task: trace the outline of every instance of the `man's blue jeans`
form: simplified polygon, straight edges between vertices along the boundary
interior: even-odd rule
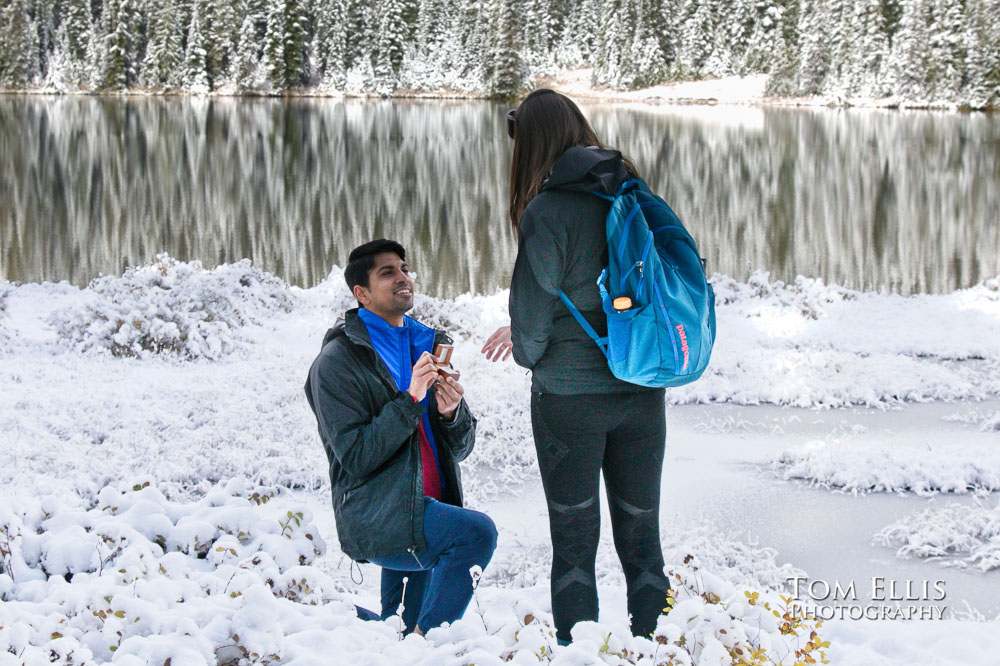
[[[496,546],[497,532],[493,521],[483,513],[447,504],[424,497],[424,535],[428,550],[386,558],[376,558],[369,561],[382,567],[382,619],[395,615],[401,600],[404,604],[403,620],[408,632],[417,627],[424,631],[461,618],[470,602],[473,592],[470,568],[476,565],[485,568],[492,556]],[[403,577],[408,578],[405,600],[403,596]]]

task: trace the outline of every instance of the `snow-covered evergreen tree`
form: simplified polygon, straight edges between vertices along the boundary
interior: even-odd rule
[[[100,90],[104,85],[104,76],[107,69],[108,52],[106,36],[110,29],[106,14],[102,14],[100,18],[92,22],[88,35],[86,55],[82,74],[86,87],[92,90]]]
[[[285,45],[286,41],[285,28],[285,0],[270,0],[268,7],[267,20],[267,28],[264,40],[262,62],[269,85],[275,89],[283,89],[286,80],[285,61]]]
[[[136,52],[135,15],[134,0],[104,0],[102,26],[105,32],[106,53],[104,59],[104,70],[101,77],[102,87],[113,90],[124,90],[137,81],[138,65],[135,61]]]
[[[0,86],[15,88],[25,87],[34,81],[39,74],[39,64],[37,58],[37,27],[30,18],[26,0],[11,0],[0,11]]]
[[[661,40],[655,31],[657,26],[647,12],[657,11],[653,3],[643,0],[639,0],[634,4],[635,20],[635,29],[631,37],[628,57],[631,80],[623,83],[629,88],[645,88],[661,83],[667,78],[667,58],[661,47]]]
[[[932,95],[939,98],[950,100],[958,99],[963,87],[968,55],[966,43],[967,29],[965,12],[966,0],[935,0],[929,8],[931,15],[929,22],[933,27],[931,34],[931,70],[928,83]]]
[[[755,27],[755,0],[734,0],[730,3],[723,4],[719,18],[719,31],[724,42],[719,46],[726,52],[726,71],[732,71],[742,75],[748,72],[747,56],[750,44],[751,36]]]
[[[151,7],[149,39],[140,72],[139,84],[148,89],[171,88],[178,85],[180,77],[181,51],[181,34],[177,22],[176,9],[172,0],[160,0]]]
[[[362,60],[370,60],[377,41],[377,18],[373,4],[368,0],[345,0],[346,47],[345,52],[345,67],[349,70],[355,67]]]
[[[379,37],[375,53],[375,65],[376,87],[379,92],[385,94],[390,92],[396,88],[399,69],[403,59],[407,35],[410,31],[406,21],[404,4],[402,0],[383,0],[380,10],[381,17],[378,33]]]
[[[855,46],[848,55],[848,60],[846,64],[845,86],[848,95],[876,98],[883,97],[888,93],[884,81],[889,49],[888,33],[885,28],[885,16],[882,10],[883,0],[855,0],[851,21],[856,33]]]
[[[256,78],[257,73],[260,66],[259,47],[259,40],[256,30],[258,18],[255,14],[248,14],[244,19],[240,31],[240,35],[232,68],[231,75],[234,83],[240,88],[245,90],[255,88],[259,83]]]
[[[664,59],[664,66],[669,66],[676,57],[675,46],[673,42],[673,33],[675,29],[675,9],[672,0],[640,0],[640,13],[645,23],[645,29],[650,36],[656,39],[659,49]]]
[[[635,15],[629,12],[632,8],[632,0],[609,0],[605,5],[604,14],[593,60],[592,84],[601,87],[627,87],[635,75],[631,69],[629,59],[631,55],[631,37],[635,30]]]
[[[516,0],[497,0],[495,16],[496,24],[494,33],[495,39],[491,62],[492,66],[490,86],[490,95],[495,98],[513,98],[523,89],[523,65],[519,52],[521,33],[520,16]]]
[[[783,0],[779,44],[776,51],[773,55],[769,69],[770,74],[765,91],[768,96],[789,96],[798,93],[800,36],[799,31],[799,17],[800,7],[799,0]]]
[[[316,27],[314,35],[312,51],[322,86],[342,90],[344,87],[347,68],[346,61],[347,36],[346,27],[346,8],[344,0],[332,0],[319,4],[316,17]]]
[[[825,0],[820,4],[823,29],[822,39],[829,54],[827,75],[824,88],[826,92],[845,99],[849,93],[849,68],[851,57],[856,47],[856,27],[851,24],[854,15],[851,9],[852,3],[862,0]]]
[[[484,82],[488,84],[490,78],[486,61],[493,43],[492,35],[490,34],[491,20],[491,9],[489,0],[460,0],[460,9],[451,33],[457,41],[458,51],[456,66],[458,75],[469,81]]]
[[[31,0],[29,14],[34,25],[36,33],[34,44],[35,53],[31,56],[38,64],[38,76],[45,77],[48,71],[48,61],[55,48],[57,3],[50,0]]]
[[[888,65],[888,80],[893,94],[909,100],[925,100],[929,97],[927,88],[928,74],[928,51],[927,0],[908,0],[904,4],[898,30],[895,35]]]
[[[944,101],[980,106],[997,102],[1000,0],[575,0],[0,0],[0,84],[17,88],[44,85],[57,89],[163,89],[186,84],[213,89],[231,80],[241,89],[285,90],[309,86],[390,93],[398,86],[495,94],[531,85],[531,79],[563,67],[592,67],[594,85],[624,88],[651,86],[667,76],[684,79],[735,74],[769,74],[769,94],[826,94],[845,98],[895,96],[905,103]],[[203,72],[198,49],[205,51]],[[518,34],[506,38],[514,23]]]
[[[516,2],[506,3],[499,3],[496,7],[497,13],[524,13],[524,21],[519,21],[524,29],[518,40],[523,46],[523,53],[534,68],[544,70],[551,65],[552,57],[551,49],[553,38],[553,20],[550,14],[550,5],[549,0],[525,0],[523,6]],[[495,34],[504,29],[504,22],[502,17]]]
[[[446,36],[446,28],[448,24],[446,20],[447,7],[453,5],[445,0],[419,0],[417,7],[417,15],[414,36],[415,47],[422,52],[429,52],[440,46]]]
[[[238,40],[239,19],[233,6],[228,0],[209,0],[202,8],[203,12],[201,24],[205,41],[206,65],[210,87],[218,87],[221,80],[228,77],[231,69],[234,47]]]
[[[72,62],[81,63],[85,60],[92,18],[90,0],[64,0],[63,9],[62,26],[65,30],[68,50],[67,54]]]
[[[831,53],[829,44],[823,35],[825,15],[820,5],[820,0],[802,0],[800,5],[799,20],[799,28],[800,50],[798,71],[799,77],[797,88],[799,94],[814,95],[821,93],[824,87],[830,67]]]
[[[184,57],[184,68],[181,85],[192,92],[202,94],[210,92],[210,84],[208,71],[206,41],[202,26],[207,0],[195,0],[191,21],[188,31],[187,45]]]
[[[282,87],[286,89],[304,86],[308,83],[310,75],[309,61],[308,57],[309,49],[309,40],[308,19],[301,0],[285,0],[284,13],[284,77]]]
[[[1000,23],[996,20],[1000,12],[1000,3],[996,0],[968,0],[968,14],[966,38],[966,46],[968,53],[968,74],[969,84],[966,97],[973,108],[1000,107]]]
[[[564,22],[564,26],[555,48],[554,59],[556,66],[575,68],[593,63],[597,50],[598,36],[601,31],[601,20],[604,15],[605,0],[581,0],[568,15]]]
[[[770,73],[786,47],[784,43],[784,6],[775,0],[753,0],[751,7],[751,27],[749,31],[746,50],[737,71],[742,74],[761,73]]]
[[[580,0],[547,0],[548,4],[550,51],[551,52],[559,42],[566,27],[570,20],[572,15],[578,12],[582,9]]]
[[[715,3],[711,0],[684,0],[680,12],[680,23],[678,27],[679,44],[677,50],[678,55],[671,75],[675,78],[698,78],[711,73],[709,65],[715,52],[718,39],[717,34]]]
[[[69,54],[70,48],[65,23],[62,23],[56,33],[55,45],[49,59],[49,64],[44,83],[46,88],[62,92],[70,90],[76,87],[71,58]]]
[[[413,42],[411,43],[406,65],[407,75],[416,77],[413,83],[418,85],[422,83],[432,87],[444,87],[448,85],[449,73],[453,71],[458,58],[457,40],[453,38],[452,32],[458,13],[458,6],[449,0],[418,0]]]

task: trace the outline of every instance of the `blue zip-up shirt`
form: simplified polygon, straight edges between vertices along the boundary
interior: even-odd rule
[[[358,308],[358,315],[367,328],[372,346],[389,370],[398,389],[405,392],[408,388],[412,377],[412,368],[424,351],[433,353],[434,330],[404,314],[404,325],[400,327],[391,326],[388,322],[365,308]],[[430,424],[427,408],[428,396],[421,403],[425,408],[421,420],[422,426],[433,453],[443,491],[444,487],[444,476],[441,470],[437,448]]]

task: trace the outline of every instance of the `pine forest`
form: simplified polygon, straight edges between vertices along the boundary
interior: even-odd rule
[[[0,0],[0,88],[10,90],[256,94],[308,93],[401,95],[431,93],[500,98],[514,96],[562,69],[590,68],[593,87],[623,90],[645,88],[662,82],[760,74],[768,75],[767,94],[776,97],[823,96],[835,101],[863,99],[914,106],[943,104],[977,109],[1000,106],[1000,0],[551,0],[59,0]]]

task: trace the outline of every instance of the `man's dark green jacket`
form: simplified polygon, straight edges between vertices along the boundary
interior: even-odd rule
[[[372,347],[367,329],[354,308],[326,334],[320,354],[312,364],[305,386],[306,397],[318,421],[318,429],[328,458],[333,504],[342,551],[354,560],[391,557],[410,551],[427,550],[423,535],[423,477],[418,428],[425,407],[396,387],[388,368]],[[463,398],[451,423],[442,418],[437,410],[436,389],[431,387],[427,408],[444,481],[445,503],[462,506],[461,478],[458,463],[469,455],[474,447],[476,421]],[[443,331],[435,331],[435,345],[452,341]]]

